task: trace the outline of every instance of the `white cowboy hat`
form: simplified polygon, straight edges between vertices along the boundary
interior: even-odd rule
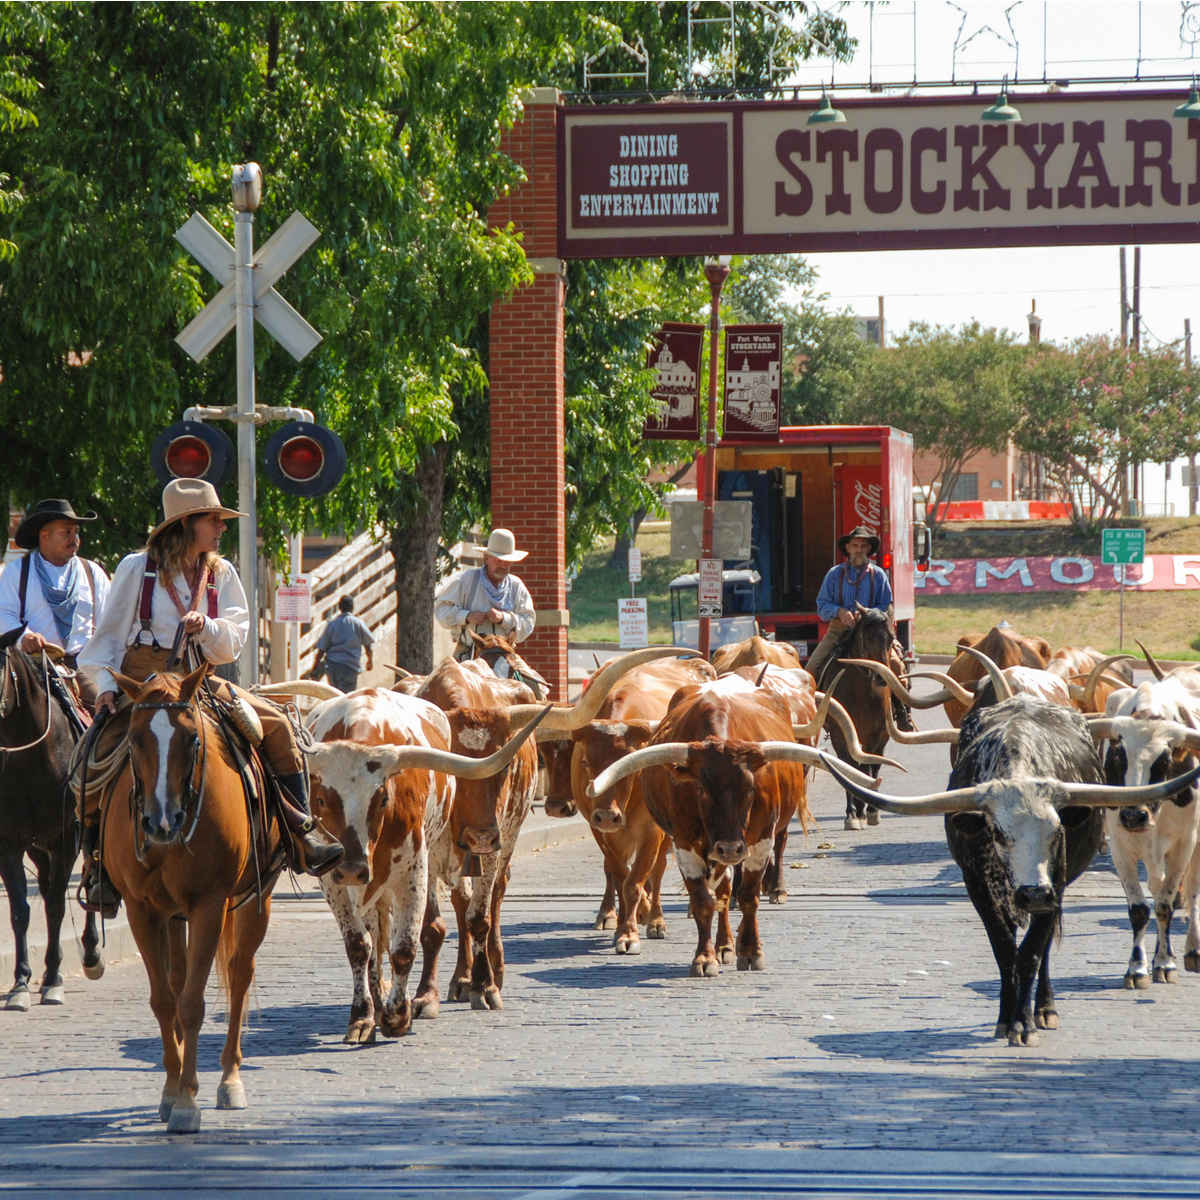
[[[528,551],[518,551],[515,546],[515,537],[511,531],[503,528],[492,529],[485,549],[486,553],[502,561],[511,562],[518,562],[527,557]]]
[[[164,519],[150,534],[151,538],[173,523],[195,514],[215,512],[225,518],[237,518],[247,515],[222,506],[213,484],[201,479],[178,478],[171,481],[164,489],[162,496]]]

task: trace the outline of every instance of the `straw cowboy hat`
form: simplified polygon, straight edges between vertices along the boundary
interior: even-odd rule
[[[14,540],[18,547],[27,550],[36,550],[39,545],[39,534],[42,527],[52,521],[61,519],[76,522],[86,522],[96,520],[97,514],[90,510],[84,515],[76,514],[70,502],[62,499],[48,499],[37,503],[18,527],[14,535]]]
[[[151,531],[150,538],[154,537],[169,525],[195,514],[214,512],[224,518],[239,518],[247,514],[223,507],[212,484],[201,479],[176,478],[163,489],[162,502],[165,519]]]
[[[877,554],[880,544],[880,538],[874,534],[866,527],[860,525],[838,539],[838,546],[840,553],[844,556],[848,556],[848,542],[855,538],[865,539],[871,543],[868,556],[873,557]]]
[[[504,562],[520,562],[529,555],[527,551],[517,550],[513,533],[509,530],[501,528],[496,528],[491,532],[484,552]]]

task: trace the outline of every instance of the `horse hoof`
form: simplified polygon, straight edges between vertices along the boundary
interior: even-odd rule
[[[775,890],[770,893],[769,899],[769,903],[776,905],[784,905],[787,903],[788,895],[786,891],[780,890]]]
[[[95,981],[100,979],[104,974],[106,965],[103,956],[99,955],[95,963],[89,963],[85,961],[82,965],[83,973],[88,980]]]
[[[856,831],[861,830],[864,826],[862,820],[857,817],[851,816],[847,816],[844,822],[844,829],[848,831]]]
[[[650,923],[646,929],[646,935],[649,940],[665,940],[667,933],[666,924],[664,920],[660,919]],[[1200,967],[1195,968],[1200,970]]]
[[[1200,973],[1200,951],[1188,951],[1185,955],[1185,969],[1187,972]]]
[[[244,1086],[239,1080],[229,1084],[223,1083],[219,1084],[217,1091],[216,1104],[217,1109],[241,1110],[247,1108],[247,1101]]]
[[[30,1007],[30,994],[27,987],[22,986],[9,993],[5,1005],[6,1010],[13,1011],[27,1012]]]
[[[43,1005],[58,1006],[65,1004],[65,991],[63,985],[59,984],[43,989],[40,994],[40,1003]]]
[[[160,1099],[160,1104],[158,1112],[158,1120],[165,1122],[169,1121],[173,1109],[178,1100],[178,1096],[173,1096],[163,1095]]]
[[[194,1102],[186,1103],[181,1099],[171,1110],[167,1125],[168,1133],[194,1133],[199,1132],[201,1125],[201,1110]]]
[[[1172,984],[1178,982],[1178,973],[1176,968],[1159,967],[1154,969],[1153,979],[1155,983],[1163,983]]]
[[[430,996],[413,1000],[413,1019],[436,1019],[440,1011],[440,1002],[436,996]]]
[[[1009,1026],[1002,1022],[998,1022],[995,1028],[993,1036],[997,1039],[1004,1039],[1008,1037],[1009,1033]]]
[[[866,817],[866,824],[869,826],[876,826],[880,824],[881,819],[880,812],[874,808],[868,807]]]

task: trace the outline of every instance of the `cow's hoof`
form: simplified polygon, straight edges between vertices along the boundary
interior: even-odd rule
[[[171,1113],[179,1098],[178,1095],[169,1095],[164,1092],[160,1099],[160,1104],[158,1112],[158,1119],[163,1122],[167,1122],[170,1118]]]
[[[993,1036],[997,1039],[1003,1039],[1008,1037],[1009,1033],[1009,1026],[1002,1022],[998,1022],[995,1028]]]
[[[1185,965],[1185,971],[1195,973],[1200,973],[1200,951],[1188,951],[1185,955],[1184,961]]]
[[[5,1005],[6,1010],[13,1011],[27,1012],[30,1007],[30,994],[28,988],[23,985],[14,989],[8,995]]]
[[[881,817],[879,810],[868,806],[866,816],[866,824],[869,826],[876,826],[880,824]]]
[[[185,1099],[181,1097],[171,1110],[167,1125],[168,1133],[194,1133],[199,1132],[201,1125],[201,1110],[195,1103],[194,1099]]]
[[[1038,1012],[1035,1017],[1035,1023],[1037,1028],[1050,1030],[1059,1028],[1058,1014],[1054,1011],[1046,1011]]]
[[[1008,1042],[1011,1047],[1037,1047],[1041,1043],[1036,1029],[1026,1029],[1023,1034],[1019,1027],[1013,1025],[1008,1034]]]
[[[733,962],[736,956],[733,946],[719,946],[716,951],[716,957],[719,963],[727,964]]]
[[[346,1034],[343,1040],[344,1044],[356,1045],[369,1044],[375,1042],[376,1030],[374,1017],[350,1021]]]
[[[692,962],[690,975],[695,978],[712,977],[717,977],[720,973],[720,966],[718,962],[714,960],[704,959],[697,959]]]
[[[848,831],[857,831],[863,829],[864,825],[862,820],[855,816],[846,816],[844,823],[844,829]]]
[[[379,1030],[385,1037],[396,1038],[409,1034],[411,1030],[411,1015],[408,1011],[392,1012],[385,1009],[380,1015]]]
[[[247,1108],[247,1100],[244,1085],[238,1080],[231,1083],[222,1083],[218,1086],[216,1096],[216,1109],[240,1110]]]
[[[82,969],[85,976],[88,980],[93,981],[99,980],[104,974],[106,965],[102,954],[97,952],[95,961],[90,963],[86,955],[82,965]]]
[[[641,952],[641,946],[640,939],[627,933],[614,938],[614,949],[617,954],[639,955]]]
[[[440,1013],[440,1001],[434,993],[426,996],[415,998],[412,1003],[413,1019],[435,1019]]]
[[[492,986],[481,992],[471,991],[470,996],[471,1009],[482,1010],[492,1009],[500,1010],[504,1007],[498,987]]]
[[[1148,990],[1150,986],[1150,978],[1146,973],[1136,974],[1128,972],[1124,978],[1124,988],[1127,990]]]
[[[1040,1038],[1036,1029],[1032,1029],[1025,1032],[1023,1040],[1023,1045],[1028,1048],[1038,1047],[1040,1044]]]
[[[1177,968],[1169,967],[1155,967],[1153,977],[1155,983],[1162,983],[1173,984],[1178,982],[1178,973]]]
[[[597,916],[592,927],[596,930],[609,930],[616,929],[617,925],[617,918],[615,913],[602,913]]]
[[[784,889],[776,889],[771,892],[769,896],[769,903],[776,905],[783,905],[787,904],[788,894]]]
[[[59,984],[43,989],[40,994],[40,1003],[43,1005],[58,1006],[65,1004],[65,992],[63,984]]]
[[[761,952],[752,957],[741,955],[737,955],[737,970],[742,971],[760,971],[765,969],[765,956]]]
[[[458,1002],[470,999],[470,983],[468,979],[453,979],[450,984],[448,989],[447,998],[448,1002]]]
[[[664,940],[667,935],[667,928],[665,920],[661,918],[657,918],[649,923],[646,927],[646,935],[649,940]]]

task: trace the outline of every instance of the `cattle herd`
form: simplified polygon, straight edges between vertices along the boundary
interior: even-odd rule
[[[1136,990],[1178,979],[1169,933],[1175,908],[1189,915],[1184,969],[1200,973],[1200,803],[1200,670],[1163,671],[1147,653],[1154,680],[1134,687],[1129,656],[1051,645],[1003,627],[961,643],[946,673],[913,671],[903,680],[876,654],[848,637],[822,693],[789,646],[757,638],[716,652],[711,663],[674,646],[635,651],[598,668],[575,705],[540,705],[526,680],[535,680],[511,645],[489,639],[487,660],[444,661],[427,677],[402,675],[393,690],[366,688],[345,696],[312,681],[263,689],[305,693],[322,701],[307,716],[314,813],[346,847],[345,860],[320,883],[342,932],[355,983],[346,1042],[361,1043],[410,1031],[412,1019],[438,1015],[437,959],[447,931],[438,904],[439,887],[448,890],[458,927],[458,954],[446,995],[479,1008],[501,1008],[504,973],[501,909],[519,829],[541,791],[548,816],[584,815],[601,853],[605,882],[594,928],[612,931],[616,954],[639,954],[642,939],[667,936],[660,890],[672,854],[684,881],[698,937],[689,970],[694,977],[717,976],[723,963],[760,971],[767,960],[756,914],[761,895],[774,905],[786,902],[783,856],[792,819],[808,828],[807,782],[815,768],[830,772],[847,793],[847,829],[878,824],[880,810],[907,815],[943,814],[949,848],[992,945],[1002,982],[996,1036],[1027,1047],[1058,1023],[1049,969],[1050,944],[1062,922],[1063,890],[1089,866],[1106,836],[1127,897],[1134,943],[1123,985]],[[895,796],[880,788],[888,741],[898,747],[944,741],[950,753],[948,789],[924,796]],[[908,710],[945,705],[947,728],[917,733]],[[1151,964],[1143,945],[1152,905],[1159,937]],[[421,945],[423,973],[411,999],[408,978]],[[919,695],[910,690],[915,678],[932,678],[939,689]],[[1138,880],[1138,860],[1146,866],[1152,902]],[[734,902],[742,915],[735,938],[729,918]],[[835,754],[817,748],[824,731]]]

